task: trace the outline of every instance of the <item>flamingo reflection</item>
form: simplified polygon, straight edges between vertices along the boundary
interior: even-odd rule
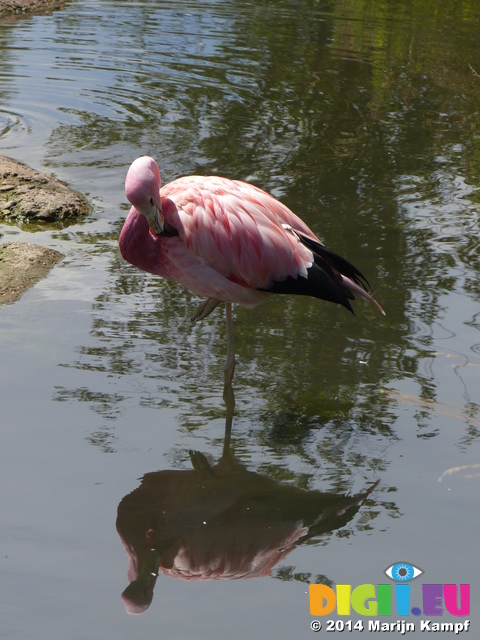
[[[227,399],[227,416],[223,455],[216,464],[199,452],[190,450],[191,470],[166,470],[144,474],[139,487],[123,498],[119,505],[116,526],[129,558],[128,578],[130,583],[121,596],[128,613],[141,614],[151,605],[155,583],[159,574],[188,580],[237,579],[267,576],[277,564],[295,548],[311,538],[345,526],[354,516],[365,499],[377,485],[378,481],[363,492],[353,496],[304,490],[280,483],[266,476],[250,471],[230,453],[230,440],[233,411],[233,391]]]

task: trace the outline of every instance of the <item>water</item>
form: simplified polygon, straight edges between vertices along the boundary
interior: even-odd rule
[[[51,15],[0,26],[0,152],[58,176],[86,195],[95,209],[89,221],[60,230],[0,225],[3,238],[35,241],[61,250],[66,259],[16,304],[0,309],[2,391],[0,628],[8,638],[123,638],[158,633],[167,638],[247,637],[286,638],[311,636],[307,583],[353,584],[388,582],[383,570],[401,559],[426,571],[412,586],[412,594],[419,594],[419,582],[472,584],[472,629],[479,628],[477,574],[480,350],[478,110],[480,89],[478,51],[480,13],[475,3],[357,2],[91,2],[80,0]],[[343,309],[314,300],[278,298],[254,310],[235,310],[235,336],[238,361],[234,384],[236,405],[230,444],[237,463],[224,453],[226,409],[221,393],[226,330],[221,310],[194,327],[188,319],[199,301],[179,286],[139,273],[120,259],[116,241],[128,209],[122,185],[130,161],[144,152],[156,157],[165,182],[188,173],[218,173],[255,182],[294,209],[330,246],[346,256],[367,275],[388,315],[384,318],[359,300],[354,318]],[[155,582],[152,602],[141,616],[127,616],[120,596],[128,584],[128,556],[114,525],[129,501],[133,504],[129,528],[137,558],[148,558],[147,545],[190,550],[198,573],[207,555],[218,564],[227,557],[231,575],[244,575],[253,556],[270,576],[231,580],[185,580],[161,574]],[[345,495],[360,494],[380,480],[361,505],[345,507]],[[165,504],[174,514],[162,521]],[[203,477],[207,492],[197,495]],[[206,534],[198,518],[209,522]]]

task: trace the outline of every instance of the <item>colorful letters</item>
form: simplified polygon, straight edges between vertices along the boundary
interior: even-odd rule
[[[310,606],[310,614],[316,616],[325,616],[330,614],[336,609],[338,616],[350,616],[352,611],[362,616],[388,616],[392,615],[405,616],[412,614],[417,616],[423,614],[429,617],[440,616],[444,613],[444,609],[453,616],[468,616],[470,612],[470,584],[422,584],[422,608],[416,607],[411,608],[411,585],[404,583],[395,583],[395,601],[393,602],[393,590],[391,584],[361,584],[352,589],[350,584],[338,584],[335,591],[327,585],[319,584],[309,584]]]

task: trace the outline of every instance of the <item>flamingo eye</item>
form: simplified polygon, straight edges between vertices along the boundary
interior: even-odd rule
[[[152,208],[154,205],[154,201],[152,196],[150,199],[150,204]]]

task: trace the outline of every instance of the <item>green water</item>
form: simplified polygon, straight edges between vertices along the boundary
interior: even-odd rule
[[[480,286],[479,200],[480,8],[475,2],[300,1],[98,2],[78,0],[55,14],[0,25],[0,153],[56,175],[87,196],[94,210],[89,221],[60,230],[0,225],[1,241],[30,240],[61,250],[66,259],[14,306],[0,308],[1,371],[0,524],[0,626],[9,638],[123,638],[157,634],[167,638],[311,637],[307,583],[386,583],[385,568],[400,560],[420,566],[426,575],[416,582],[472,584],[472,634],[480,622],[474,603],[479,584],[475,563],[478,530],[480,394]],[[157,158],[164,182],[194,172],[248,180],[273,193],[305,220],[326,244],[352,261],[367,276],[387,317],[358,300],[353,317],[345,309],[316,300],[279,297],[254,310],[235,309],[237,364],[234,383],[236,405],[230,444],[236,463],[224,452],[225,406],[221,393],[226,336],[222,309],[195,326],[188,321],[199,300],[178,285],[140,273],[122,261],[116,242],[128,208],[122,185],[130,162],[145,152]],[[128,558],[115,529],[116,509],[130,492],[139,497],[129,523],[139,549],[174,539],[197,558],[197,570],[204,578],[202,549],[217,560],[256,546],[271,560],[270,576],[240,579],[188,581],[161,574],[156,581],[152,603],[141,617],[127,616],[119,596],[128,585]],[[361,494],[379,479],[378,485],[361,506],[345,508],[345,495]],[[198,517],[215,519],[221,537],[199,535]],[[210,488],[208,499],[195,493],[203,478]],[[166,504],[175,511],[173,520],[161,521]]]

